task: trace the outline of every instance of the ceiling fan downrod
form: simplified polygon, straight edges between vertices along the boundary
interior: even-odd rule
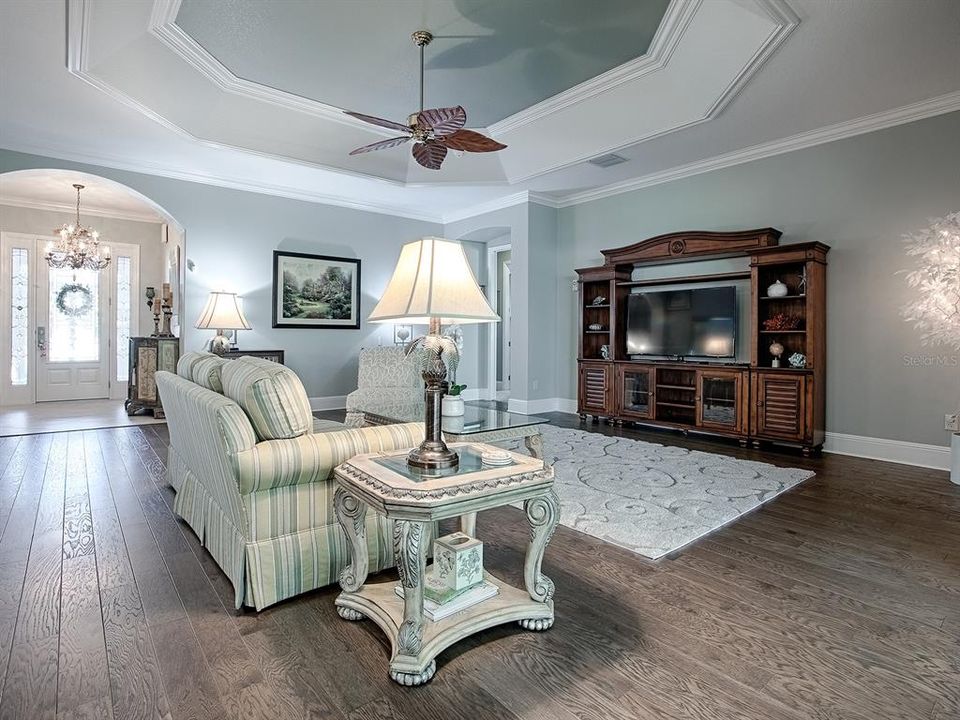
[[[428,30],[418,30],[411,34],[411,37],[420,50],[420,112],[424,111],[424,83],[425,79],[424,68],[424,47],[432,41],[433,36]]]

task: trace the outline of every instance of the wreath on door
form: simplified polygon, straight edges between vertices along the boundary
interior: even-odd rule
[[[89,287],[76,283],[71,283],[63,286],[56,296],[55,303],[59,312],[70,317],[80,317],[87,314],[93,306],[93,295]]]

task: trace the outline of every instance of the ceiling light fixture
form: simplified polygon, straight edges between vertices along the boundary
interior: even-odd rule
[[[76,222],[72,224],[64,224],[58,229],[53,230],[61,237],[55,244],[52,240],[46,247],[45,259],[51,268],[63,268],[101,270],[110,265],[111,253],[109,246],[100,247],[99,233],[91,228],[82,226],[80,222],[80,195],[85,186],[78,184],[73,184],[77,192],[76,211]]]
[[[417,30],[411,37],[420,50],[420,112],[409,115],[406,125],[385,119],[346,110],[346,114],[371,124],[403,132],[403,136],[388,139],[357,148],[348,154],[355,155],[398,146],[412,139],[415,143],[412,149],[412,155],[419,164],[429,169],[439,170],[449,149],[468,152],[490,152],[505,149],[505,145],[474,131],[463,129],[466,122],[466,110],[461,106],[444,108],[424,109],[424,47],[432,41],[433,35],[425,30]]]

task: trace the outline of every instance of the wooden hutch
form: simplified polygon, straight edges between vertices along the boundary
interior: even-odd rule
[[[825,277],[828,246],[817,242],[779,245],[780,231],[770,228],[729,233],[692,231],[659,236],[622,248],[603,251],[604,265],[579,270],[578,413],[619,423],[630,422],[726,436],[759,447],[762,440],[799,446],[806,454],[823,446],[825,421]],[[749,363],[644,359],[630,358],[626,349],[627,298],[635,288],[743,280],[750,279],[750,329],[738,335],[750,341]],[[651,279],[633,280],[634,270],[641,267],[739,256],[749,258],[742,271]],[[779,314],[789,316],[799,325],[788,330],[766,330],[763,322]],[[769,348],[775,340],[784,347],[780,367],[774,368]],[[767,288],[777,280],[788,286],[786,296],[769,298]],[[806,356],[805,368],[794,369],[787,359],[796,352]]]

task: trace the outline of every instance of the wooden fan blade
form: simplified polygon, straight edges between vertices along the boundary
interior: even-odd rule
[[[378,150],[394,147],[407,142],[412,139],[410,136],[403,136],[384,140],[360,147],[350,152],[349,155],[356,155]]]
[[[463,127],[466,121],[466,110],[461,106],[430,109],[422,110],[418,115],[418,123],[422,126],[431,128],[436,136],[443,136],[451,134]]]
[[[388,120],[351,111],[344,111],[344,113],[358,119],[371,124],[400,131],[410,132],[412,130],[406,125]]]
[[[435,141],[429,140],[422,143],[415,143],[412,149],[412,153],[415,160],[424,167],[430,169],[439,170],[443,161],[447,154],[447,148]]]
[[[461,129],[449,135],[435,138],[437,142],[451,149],[469,152],[490,152],[505,149],[507,146],[479,133],[469,130]]]

